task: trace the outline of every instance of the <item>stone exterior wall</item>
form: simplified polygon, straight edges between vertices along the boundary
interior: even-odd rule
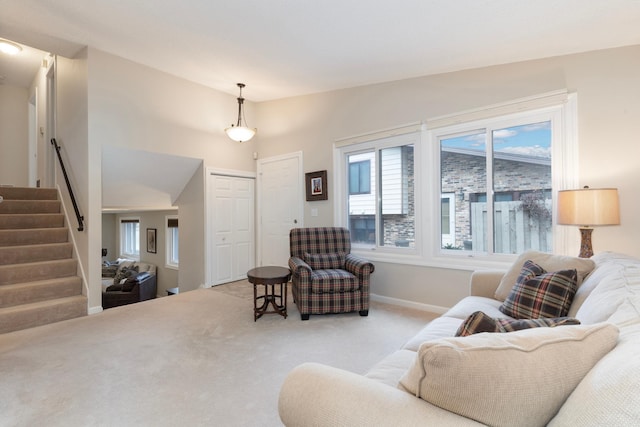
[[[470,203],[476,201],[479,194],[486,194],[486,161],[485,157],[449,152],[441,152],[441,175],[447,178],[442,181],[442,193],[454,193],[455,201],[456,247],[463,248],[465,241],[470,241],[472,228]],[[551,191],[551,167],[547,165],[542,165],[509,160],[496,159],[494,165],[494,189],[495,193],[506,192],[514,192],[514,200],[518,200],[518,193],[536,190]]]

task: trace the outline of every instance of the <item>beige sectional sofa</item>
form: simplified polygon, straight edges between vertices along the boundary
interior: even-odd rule
[[[521,255],[508,272],[487,271],[473,273],[471,281],[471,293],[442,316],[429,323],[400,349],[381,361],[363,376],[324,365],[309,363],[298,366],[287,377],[280,392],[278,413],[286,426],[463,426],[467,425],[640,426],[640,260],[622,254],[601,253],[588,260],[529,252]],[[508,318],[499,308],[510,293],[523,263],[530,258],[549,272],[565,268],[576,268],[578,286],[567,315],[580,321],[580,325],[532,328],[505,333],[480,333],[463,337],[454,337],[460,326],[474,312],[481,311],[492,318]]]

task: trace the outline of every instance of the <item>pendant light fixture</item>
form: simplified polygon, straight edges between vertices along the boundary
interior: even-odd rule
[[[22,47],[16,43],[10,41],[5,39],[0,39],[0,52],[10,55],[15,55],[22,51]]]
[[[243,107],[244,99],[242,96],[242,90],[246,85],[242,83],[237,83],[240,93],[237,99],[238,103],[238,116],[236,125],[233,124],[229,127],[225,129],[226,134],[233,140],[239,142],[243,142],[248,141],[254,136],[258,129],[246,127],[246,119],[244,119],[244,113]],[[243,126],[243,119],[245,123]]]

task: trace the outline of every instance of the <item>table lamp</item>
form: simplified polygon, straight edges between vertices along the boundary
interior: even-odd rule
[[[581,239],[581,245],[579,257],[588,258],[593,255],[591,236],[593,230],[592,226],[611,225],[620,225],[619,214],[618,190],[614,188],[606,188],[592,189],[586,186],[582,189],[558,191],[558,214],[557,223],[563,225],[576,225],[580,226]]]

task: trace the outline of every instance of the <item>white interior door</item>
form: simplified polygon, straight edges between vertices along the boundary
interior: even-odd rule
[[[270,265],[287,266],[289,257],[289,233],[292,228],[303,226],[303,201],[302,197],[304,181],[302,174],[302,153],[299,152],[273,158],[261,159],[258,163],[258,210],[260,218],[259,224],[258,251],[258,265],[263,266]]]
[[[221,175],[210,173],[208,185],[209,224],[210,236],[210,258],[208,262],[210,272],[209,276],[212,284],[216,285],[246,278],[247,271],[255,266],[254,222],[254,201],[255,179],[249,178]]]

